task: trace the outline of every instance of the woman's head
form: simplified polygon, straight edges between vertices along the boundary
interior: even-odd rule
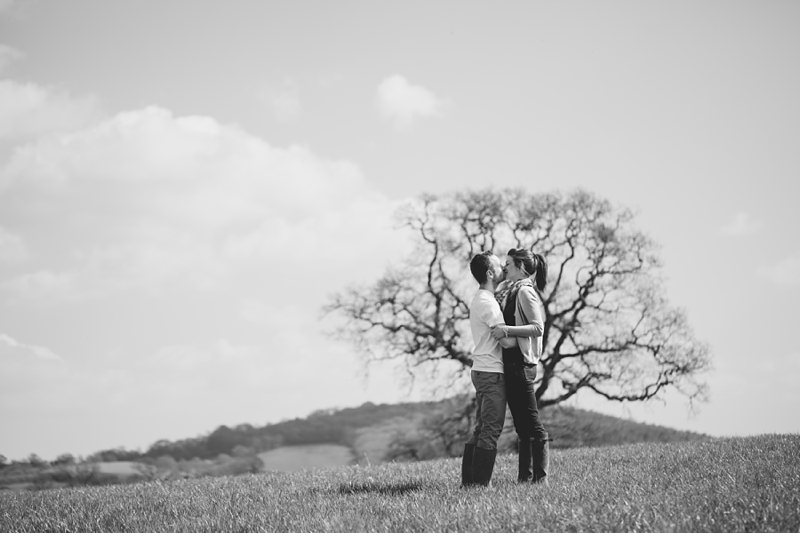
[[[525,249],[512,249],[508,251],[506,263],[504,268],[507,278],[512,281],[517,281],[528,277],[532,277],[537,288],[541,291],[546,287],[548,270],[546,260],[542,255],[533,253]]]

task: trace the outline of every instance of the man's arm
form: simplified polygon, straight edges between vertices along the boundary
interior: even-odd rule
[[[490,328],[494,337],[495,329],[505,327],[504,317],[501,309],[498,303],[494,300],[493,305],[491,305],[485,318],[485,322]],[[495,339],[498,340],[501,346],[506,349],[515,347],[519,344],[516,339],[510,336],[505,336],[502,338],[498,338],[495,335]]]

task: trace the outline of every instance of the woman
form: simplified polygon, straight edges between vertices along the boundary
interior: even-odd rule
[[[508,253],[504,270],[507,282],[496,295],[503,310],[505,325],[494,327],[492,334],[497,339],[515,336],[518,346],[502,349],[507,401],[519,440],[519,467],[518,482],[546,483],[549,463],[548,435],[541,422],[535,395],[534,383],[537,373],[537,367],[542,351],[542,337],[544,329],[544,312],[540,292],[545,288],[547,281],[547,264],[543,256],[523,249],[511,249]]]

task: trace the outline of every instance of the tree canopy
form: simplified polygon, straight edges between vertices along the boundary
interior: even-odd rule
[[[522,189],[486,190],[422,196],[397,211],[398,222],[414,234],[415,250],[400,264],[390,266],[378,280],[333,294],[324,311],[343,319],[334,335],[354,344],[368,361],[402,360],[412,374],[437,362],[452,362],[463,372],[471,366],[472,337],[469,328],[469,302],[477,287],[467,268],[472,255],[488,249],[503,257],[509,248],[527,248],[546,257],[549,268],[548,285],[542,294],[545,311],[544,348],[536,394],[542,407],[563,402],[584,388],[612,401],[642,401],[655,398],[671,387],[692,401],[706,399],[707,389],[701,375],[712,367],[709,346],[696,338],[683,310],[670,305],[664,294],[663,269],[657,244],[634,226],[635,213],[587,191],[532,193]]]

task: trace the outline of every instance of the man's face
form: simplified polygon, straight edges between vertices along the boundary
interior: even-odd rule
[[[504,276],[504,271],[500,259],[496,256],[492,255],[489,259],[491,264],[490,270],[493,274],[495,283],[503,282]]]

